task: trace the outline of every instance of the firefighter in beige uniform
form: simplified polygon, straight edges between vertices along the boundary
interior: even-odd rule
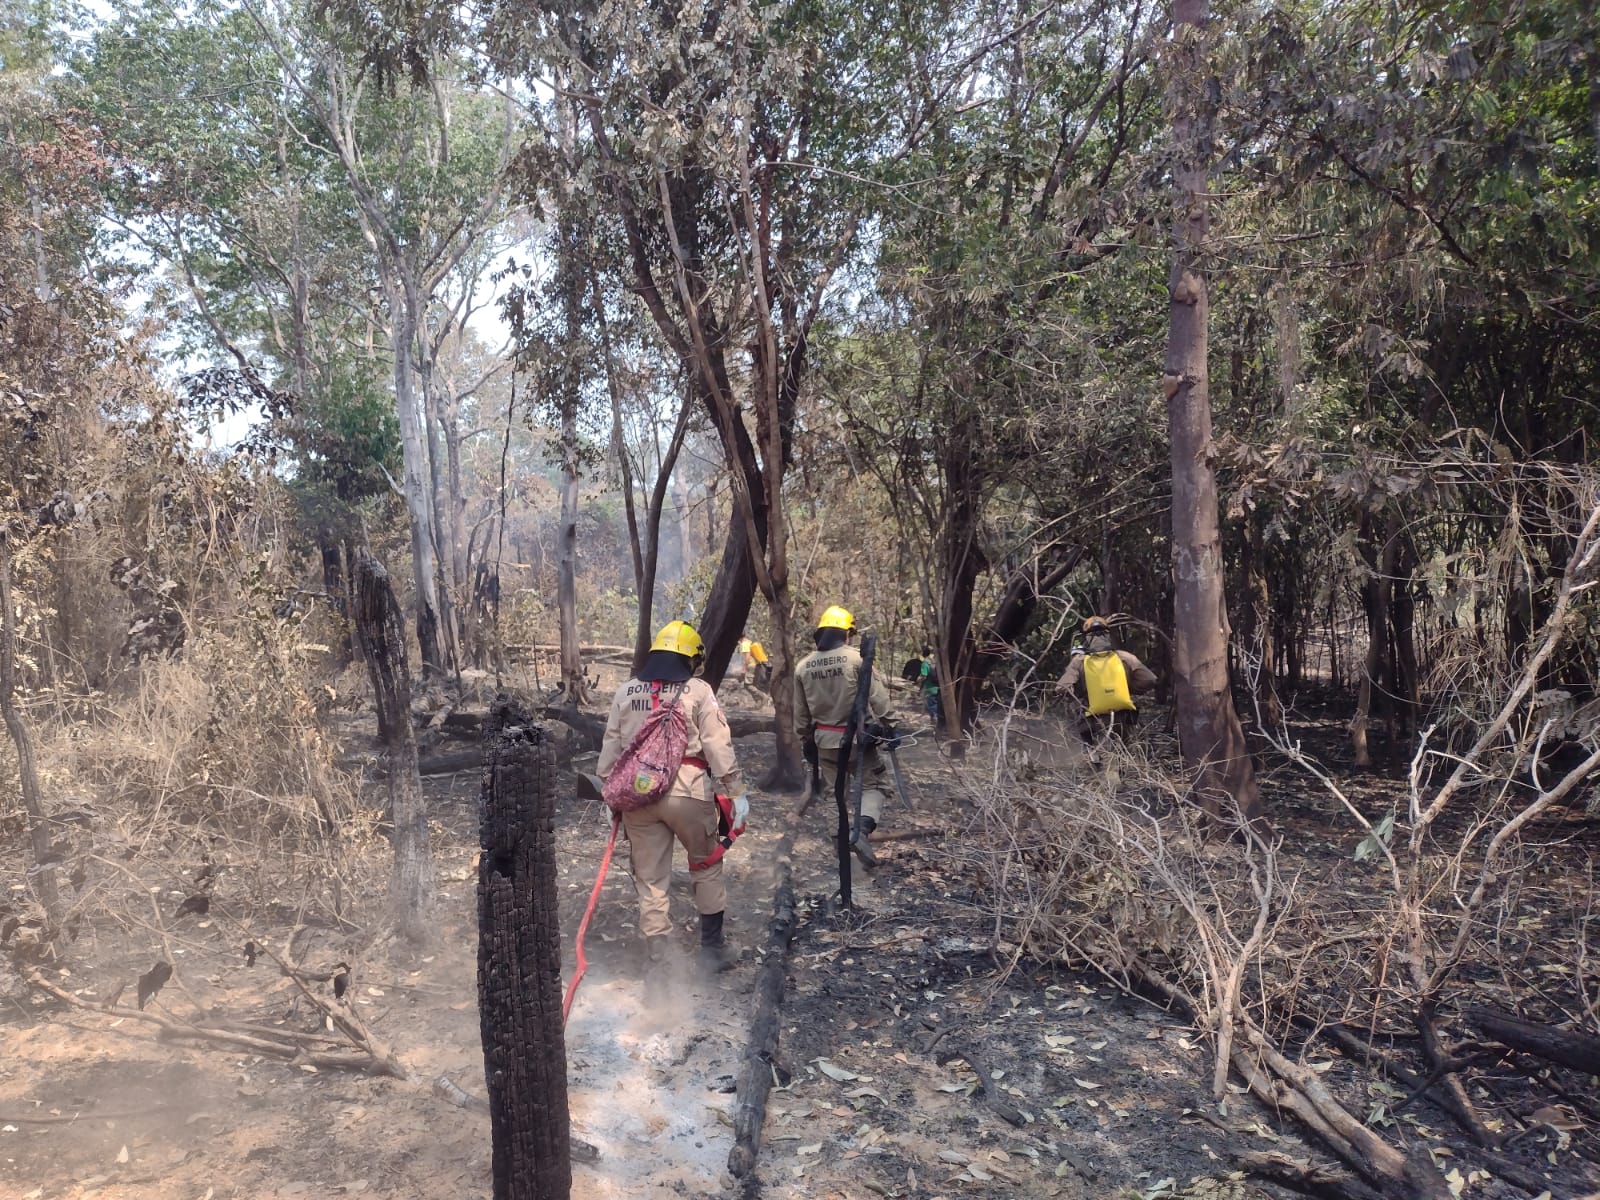
[[[736,956],[726,949],[723,928],[726,897],[720,857],[713,855],[720,819],[711,788],[734,799],[735,824],[742,825],[748,812],[748,799],[740,770],[736,762],[727,721],[711,687],[695,675],[703,659],[702,640],[687,622],[674,621],[660,629],[637,677],[625,682],[614,695],[596,770],[606,777],[656,704],[680,697],[687,724],[687,743],[675,781],[661,801],[621,815],[630,850],[630,866],[640,903],[640,926],[652,967],[666,962],[670,945],[669,892],[674,841],[683,844],[691,866],[716,857],[709,865],[691,870],[694,903],[700,916],[701,959],[717,971],[731,965]]]
[[[1130,724],[1138,710],[1132,697],[1153,690],[1158,682],[1156,675],[1133,654],[1113,647],[1110,624],[1104,617],[1092,616],[1083,623],[1084,645],[1075,648],[1068,666],[1056,684],[1056,690],[1071,697],[1086,714],[1085,734],[1097,737],[1121,724]]]
[[[828,789],[833,790],[845,736],[845,726],[855,699],[862,662],[860,651],[849,641],[855,630],[853,615],[837,604],[824,611],[815,634],[817,649],[800,661],[795,674],[795,731],[805,747],[807,760],[818,762]],[[878,823],[887,787],[886,768],[876,748],[869,748],[858,768],[862,771],[863,787],[860,830],[852,849],[869,865],[877,862],[869,840]],[[868,717],[882,720],[890,714],[890,698],[886,686],[874,671],[868,698]]]

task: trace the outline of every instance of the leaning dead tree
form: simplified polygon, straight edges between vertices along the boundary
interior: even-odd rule
[[[411,678],[403,617],[386,570],[366,549],[359,549],[355,561],[354,618],[356,634],[374,691],[379,733],[387,759],[390,816],[393,828],[394,862],[391,890],[399,932],[412,943],[423,944],[429,940],[428,912],[432,889],[432,866],[429,828],[421,790],[416,739],[410,718]]]
[[[556,774],[553,752],[542,726],[511,704],[497,704],[484,726],[478,891],[479,934],[478,973],[480,1019],[492,1126],[494,1200],[566,1200],[572,1187],[555,856],[554,805]]]

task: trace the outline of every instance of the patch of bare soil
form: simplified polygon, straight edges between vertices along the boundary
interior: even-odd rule
[[[350,993],[369,1029],[392,1048],[411,1076],[406,1082],[303,1068],[213,1047],[162,1042],[151,1027],[64,1006],[8,982],[0,1027],[0,1197],[34,1200],[190,1200],[369,1194],[394,1198],[489,1195],[490,1140],[487,1115],[446,1101],[434,1087],[442,1076],[480,1098],[483,1092],[476,991],[476,771],[427,779],[439,876],[435,944],[421,952],[354,930],[316,930],[301,960],[314,968],[345,959],[355,965]],[[727,861],[730,939],[746,951],[734,970],[709,978],[693,965],[698,925],[682,861],[672,907],[682,953],[671,1002],[647,1007],[640,982],[635,902],[622,839],[587,939],[590,967],[576,998],[567,1036],[574,1134],[599,1150],[599,1161],[575,1163],[574,1196],[584,1200],[717,1193],[726,1179],[733,1080],[748,1028],[747,1000],[771,892],[770,849],[781,833],[769,822],[743,839]],[[316,1028],[269,959],[247,968],[225,920],[207,920],[172,940],[177,976],[150,1004],[176,1014]],[[558,807],[560,892],[570,971],[571,940],[594,882],[609,827],[606,817],[566,787]],[[87,963],[59,968],[58,984],[94,1002],[108,997],[162,954],[161,939],[133,940],[109,932],[76,944]],[[289,926],[269,931],[281,942]]]
[[[9,1012],[0,1075],[0,1195],[36,1199],[100,1196],[122,1200],[360,1194],[402,1197],[437,1195],[442,1187],[472,1195],[487,1168],[488,1149],[475,1118],[444,1105],[428,1091],[428,1080],[440,1073],[463,1074],[482,1062],[471,1037],[476,1023],[470,924],[464,918],[466,854],[457,846],[443,856],[448,881],[441,897],[440,947],[417,957],[391,945],[329,944],[319,958],[355,961],[354,1003],[371,1028],[397,1048],[414,1078],[407,1083],[300,1067],[225,1048],[160,1041],[147,1026],[86,1012]],[[264,960],[249,969],[215,923],[190,933],[176,958],[182,989],[171,983],[150,1004],[181,1016],[227,1014],[237,1021],[306,1025],[287,985]],[[61,980],[103,998],[147,965],[160,947],[150,946]]]

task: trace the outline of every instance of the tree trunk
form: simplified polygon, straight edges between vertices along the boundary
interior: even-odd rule
[[[415,945],[425,945],[431,939],[428,922],[432,888],[432,868],[429,828],[421,790],[416,739],[410,715],[411,683],[402,615],[385,568],[363,549],[356,556],[355,609],[357,635],[373,686],[380,733],[386,749],[391,820],[393,825],[394,861],[391,892],[399,933]]]
[[[1048,594],[1077,567],[1085,552],[1082,547],[1072,546],[1044,551],[1054,561],[1046,562],[1038,560],[1013,575],[999,601],[983,637],[985,648],[974,653],[966,682],[971,690],[976,691],[995,668],[1012,656],[1012,649],[1030,629],[1041,597]]]
[[[775,741],[774,765],[759,785],[766,790],[782,792],[798,791],[805,786],[808,776],[794,725],[794,673],[799,657],[795,651],[789,618],[792,602],[787,581],[777,586],[769,607],[774,636],[771,640],[771,676],[769,691],[774,707],[773,729]]]
[[[577,534],[576,529],[579,500],[579,477],[577,455],[576,411],[574,406],[564,406],[562,417],[560,526],[558,548],[558,599],[561,688],[574,704],[587,703],[587,691],[579,651],[580,637],[576,612]]]
[[[633,664],[634,671],[640,669],[651,641],[656,560],[645,545],[637,511],[634,465],[624,437],[621,389],[617,376],[604,303],[597,276],[591,265],[589,272],[589,293],[600,336],[601,350],[612,414],[611,447],[616,459],[620,477],[638,607]],[[660,491],[670,478],[671,470],[663,465],[657,477],[656,491]],[[649,550],[658,548],[659,516],[657,512],[656,530],[651,535]]]
[[[1593,150],[1597,172],[1600,172],[1600,35],[1595,34],[1596,6],[1592,0],[1583,5],[1584,25],[1589,31],[1587,51],[1585,56],[1588,85],[1590,114],[1593,137]]]
[[[648,502],[645,534],[638,585],[639,597],[639,621],[636,633],[634,667],[640,668],[652,640],[653,605],[660,560],[660,530],[668,491],[693,410],[693,399],[686,393],[672,435],[660,459],[657,476]]]
[[[481,635],[481,613],[474,602],[471,539],[467,526],[467,502],[463,487],[461,452],[463,437],[460,431],[460,399],[452,393],[445,400],[441,421],[446,457],[447,540],[458,637],[457,666],[464,665],[468,661],[483,662],[483,649],[479,642]]]
[[[1169,50],[1168,102],[1173,113],[1175,205],[1173,264],[1169,282],[1171,312],[1164,385],[1168,400],[1172,491],[1172,544],[1174,583],[1176,715],[1185,765],[1196,772],[1196,792],[1205,810],[1221,819],[1234,804],[1245,821],[1263,817],[1254,771],[1230,691],[1227,670],[1228,625],[1225,604],[1216,481],[1211,463],[1212,429],[1207,366],[1208,314],[1207,286],[1200,260],[1209,231],[1208,186],[1217,83],[1208,73],[1208,0],[1173,0],[1174,31]]]
[[[43,203],[34,177],[28,174],[24,179],[25,191],[30,204],[33,220],[31,234],[35,257],[35,297],[42,304],[50,304],[54,298],[50,278],[45,233],[46,224],[44,218]]]
[[[1391,622],[1393,634],[1393,697],[1401,736],[1395,739],[1395,749],[1410,742],[1417,732],[1417,716],[1420,705],[1420,672],[1416,647],[1414,574],[1417,566],[1415,548],[1400,527],[1397,517],[1392,533],[1398,543],[1395,577],[1391,585]]]
[[[679,558],[677,578],[681,579],[686,577],[695,559],[693,539],[693,531],[690,521],[692,509],[688,485],[679,484],[674,486],[672,493],[677,530]]]
[[[1368,563],[1370,574],[1363,588],[1363,604],[1368,634],[1368,642],[1358,694],[1357,708],[1350,725],[1355,767],[1370,770],[1372,763],[1368,738],[1374,690],[1382,682],[1390,618],[1390,599],[1398,554],[1398,536],[1391,533],[1378,553],[1372,555]]]
[[[436,539],[433,527],[433,506],[426,439],[424,407],[417,398],[411,355],[415,339],[414,317],[401,288],[391,281],[385,288],[390,312],[394,383],[402,444],[404,498],[409,517],[418,646],[424,669],[445,670],[437,583],[438,571],[435,556]]]
[[[1099,614],[1110,615],[1118,610],[1120,594],[1119,565],[1122,551],[1112,544],[1112,529],[1108,524],[1102,531],[1102,542],[1100,552],[1100,565],[1102,584],[1099,599]]]
[[[422,426],[426,439],[430,504],[439,624],[439,638],[445,672],[458,671],[461,665],[460,628],[456,609],[462,581],[454,577],[455,552],[446,539],[451,528],[446,455],[443,436],[443,407],[438,391],[434,338],[429,322],[431,291],[421,285],[408,258],[405,263],[405,291],[412,314],[411,324],[416,341],[413,352],[418,376]]]
[[[349,619],[350,609],[347,580],[344,572],[341,540],[332,529],[322,528],[317,532],[324,587],[331,613],[339,630],[337,650],[344,662],[348,663],[352,652]]]
[[[729,524],[721,562],[703,611],[700,628],[705,640],[705,679],[714,689],[719,686],[747,622],[756,591],[756,577],[747,533],[737,515]]]
[[[645,542],[642,548],[641,567],[638,577],[638,596],[639,608],[635,636],[633,666],[636,671],[641,668],[653,640],[654,602],[659,562],[659,541],[660,507],[653,505],[647,514]]]
[[[719,481],[713,476],[706,480],[705,486],[706,494],[706,550],[708,557],[718,543],[717,534],[717,506],[716,499]]]
[[[979,542],[980,507],[978,497],[983,482],[978,467],[974,429],[954,430],[942,453],[941,475],[949,492],[944,524],[939,540],[940,593],[936,653],[942,669],[941,692],[946,729],[955,756],[961,756],[965,733],[976,721],[977,691],[967,677],[974,657],[971,644],[972,598],[976,581],[989,564]]]
[[[1336,590],[1330,588],[1327,609],[1326,626],[1329,651],[1329,665],[1331,685],[1336,692],[1342,690],[1342,669],[1336,620]]]
[[[1244,541],[1244,572],[1249,602],[1247,607],[1251,630],[1259,659],[1254,685],[1255,699],[1264,722],[1275,730],[1281,723],[1282,716],[1276,688],[1273,625],[1273,608],[1265,569],[1263,537],[1258,513],[1247,517]]]
[[[0,528],[0,715],[13,742],[17,756],[20,787],[35,868],[30,874],[33,880],[35,893],[46,914],[49,937],[58,936],[64,913],[58,886],[57,865],[47,861],[51,838],[36,766],[32,736],[25,719],[16,704],[17,665],[16,634],[16,610],[12,590],[10,564],[10,535]]]
[[[557,351],[557,395],[560,426],[560,506],[557,542],[557,591],[560,686],[569,704],[582,705],[589,699],[579,650],[580,640],[577,615],[577,526],[580,491],[578,415],[582,397],[583,367],[588,352],[583,342],[583,242],[581,225],[569,212],[563,212],[556,234],[556,277],[552,286],[562,308],[562,343]],[[563,138],[569,126],[563,121]]]
[[[1303,685],[1304,647],[1308,644],[1310,631],[1315,621],[1314,603],[1301,603],[1297,579],[1289,572],[1276,572],[1268,579],[1269,596],[1274,605],[1272,617],[1272,636],[1279,661],[1278,668],[1291,691],[1299,691]]]
[[[543,727],[509,705],[497,705],[485,725],[478,881],[479,948],[478,969],[480,1024],[491,1118],[493,1193],[495,1200],[566,1200],[571,1190],[568,1090],[562,1009],[561,958],[554,827],[556,767]]]

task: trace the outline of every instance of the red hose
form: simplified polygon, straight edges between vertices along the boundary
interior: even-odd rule
[[[598,902],[611,861],[620,824],[620,813],[614,814],[610,837],[604,853],[596,881],[576,934],[575,949],[575,970],[567,988],[563,1002],[563,1027],[566,1024],[577,989],[587,967],[587,961],[584,949],[585,934]]]

